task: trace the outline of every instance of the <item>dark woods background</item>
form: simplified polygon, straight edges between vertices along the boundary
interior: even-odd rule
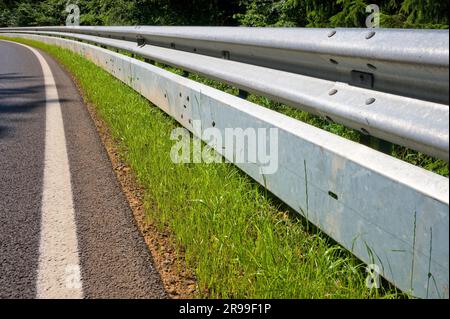
[[[365,11],[366,5],[374,3],[381,7],[381,27],[419,28],[448,28],[448,0],[284,0],[137,0],[133,1],[117,0],[46,0],[42,1],[26,0],[13,1],[9,0],[0,0],[0,26],[64,25],[67,14],[64,10],[67,3],[77,3],[81,10],[81,25],[205,25],[228,26],[238,25],[253,26],[346,27],[365,27],[365,20],[368,15]]]

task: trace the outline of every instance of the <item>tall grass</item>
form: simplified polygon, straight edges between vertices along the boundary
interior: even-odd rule
[[[322,118],[296,108],[291,107],[285,104],[271,100],[266,97],[252,94],[248,94],[247,100],[291,117],[345,138],[357,142],[362,142],[362,134],[355,130],[346,127],[337,123],[331,122],[325,118]],[[396,144],[391,144],[391,149],[389,155],[438,174],[445,177],[449,177],[449,163],[445,161],[407,148]],[[236,88],[221,82],[207,78],[198,74],[192,73],[187,73],[189,78],[194,81],[199,82],[230,94],[237,95],[240,91]],[[183,70],[160,63],[156,63],[157,66],[173,73],[180,75],[186,75]],[[135,57],[135,56],[126,51],[118,50],[122,54]],[[144,58],[136,58],[144,60]]]

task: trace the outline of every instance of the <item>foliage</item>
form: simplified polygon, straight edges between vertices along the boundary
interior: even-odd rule
[[[325,0],[191,0],[187,6],[186,1],[178,0],[137,0],[133,1],[119,0],[46,0],[42,1],[28,0],[0,0],[0,26],[63,25],[67,14],[63,9],[67,3],[76,3],[80,6],[81,14],[81,24],[88,25],[215,25],[231,25],[289,27],[364,27],[367,14],[365,8],[370,3],[377,3],[381,8],[381,27],[420,28],[448,28],[448,2],[436,0],[337,0],[333,1]]]
[[[240,24],[250,26],[291,26],[324,27],[365,27],[365,20],[368,15],[366,11],[367,4],[378,4],[380,8],[381,27],[419,28],[448,28],[448,2],[435,0],[405,0],[401,1],[389,0],[370,1],[366,0],[338,0],[334,1],[312,0],[241,0],[241,4],[245,8],[244,13],[234,15]]]
[[[137,24],[154,25],[235,25],[236,23],[232,16],[239,8],[237,0],[191,0],[188,6],[185,1],[175,0],[137,0],[133,1],[119,0],[47,0],[41,1],[22,0],[18,1],[0,1],[0,26],[24,26],[56,24],[63,24],[67,15],[64,9],[67,3],[75,3],[79,5],[81,14],[80,23],[86,25],[133,25]]]

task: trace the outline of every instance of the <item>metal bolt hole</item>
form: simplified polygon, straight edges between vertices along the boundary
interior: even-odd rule
[[[375,36],[376,32],[374,31],[372,31],[366,35],[366,39],[370,39]]]
[[[330,90],[328,94],[331,96],[335,95],[338,91],[337,89],[333,89],[331,90]]]
[[[366,105],[370,105],[374,103],[376,100],[375,98],[368,98],[366,101]]]
[[[329,32],[328,36],[329,38],[333,37],[336,33],[336,31],[334,30],[330,32]]]
[[[333,64],[337,65],[338,63],[336,60],[332,59],[328,60]]]
[[[328,194],[329,196],[336,200],[338,200],[338,195],[334,193],[331,191],[329,191]]]

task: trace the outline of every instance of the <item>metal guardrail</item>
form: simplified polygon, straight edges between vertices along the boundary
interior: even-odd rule
[[[194,27],[160,27],[146,26],[124,27],[83,27],[44,27],[20,28],[24,30],[65,32],[97,36],[136,42],[138,38],[143,43],[242,62],[333,81],[348,83],[380,91],[447,104],[449,103],[449,30],[355,29],[274,28]]]
[[[90,60],[133,88],[175,119],[194,134],[201,137],[192,124],[192,120],[200,120],[203,129],[214,127],[223,132],[228,127],[279,128],[279,169],[275,174],[262,176],[258,165],[253,162],[236,165],[295,210],[301,214],[366,263],[379,265],[383,276],[399,288],[418,297],[429,298],[448,298],[449,294],[449,183],[448,179],[366,147],[239,98],[169,72],[149,64],[94,45],[57,37],[32,34],[6,34],[40,41],[60,46],[78,53]],[[230,156],[221,149],[216,149],[221,155]],[[157,47],[144,46],[151,52]],[[172,49],[173,58],[180,58]],[[170,53],[159,50],[157,54]]]
[[[372,136],[419,151],[426,154],[449,161],[449,109],[448,105],[400,96],[351,85],[347,83],[331,81],[284,71],[214,57],[156,46],[143,43],[139,46],[134,42],[109,38],[109,36],[122,37],[124,30],[133,29],[135,33],[128,34],[127,39],[135,37],[136,29],[127,27],[112,27],[108,33],[104,27],[45,27],[41,28],[27,28],[15,31],[73,38],[127,51],[146,58],[171,65],[227,83],[249,92],[255,93],[306,111],[357,130],[366,135]],[[446,67],[441,57],[449,53],[439,46],[424,49],[422,43],[415,53],[417,55],[415,61],[412,54],[406,58],[417,63],[421,59],[425,61],[423,65],[413,65],[403,62],[413,75],[416,68],[434,75],[435,69],[427,64],[432,57],[436,58],[435,65],[441,65],[439,72],[445,75],[448,84],[448,58]],[[103,37],[81,34],[77,32],[95,33],[94,31],[108,37]],[[72,32],[62,32],[44,31],[48,29],[64,30]],[[424,53],[432,51],[440,53],[434,55]],[[437,32],[439,42],[443,32]],[[361,65],[360,57],[353,57]],[[366,79],[367,74],[356,74]],[[384,58],[380,53],[377,58]],[[419,31],[421,35],[428,32]],[[435,89],[439,88],[436,83]]]

